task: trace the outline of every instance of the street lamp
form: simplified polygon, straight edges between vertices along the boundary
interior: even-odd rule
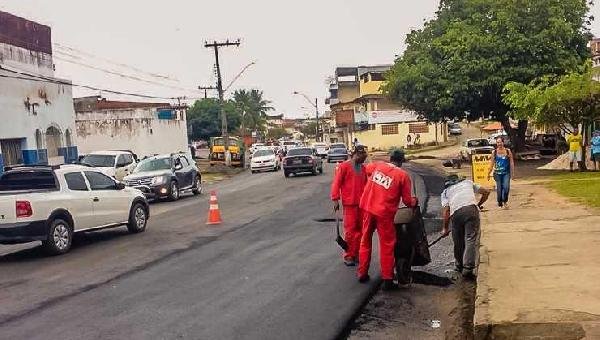
[[[294,95],[300,95],[304,97],[315,109],[316,117],[316,141],[318,142],[320,141],[319,134],[319,119],[318,102],[318,98],[315,98],[314,103],[312,101],[306,94],[296,91],[293,92]]]

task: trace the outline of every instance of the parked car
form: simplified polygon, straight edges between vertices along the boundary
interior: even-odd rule
[[[328,163],[335,162],[339,162],[347,160],[349,157],[349,153],[347,149],[345,148],[332,148],[334,149],[330,149],[327,155],[327,161]]]
[[[316,150],[317,155],[322,158],[326,158],[329,150],[329,146],[325,143],[315,143],[311,146]]]
[[[290,174],[307,173],[312,173],[313,175],[317,175],[317,173],[323,173],[323,160],[317,156],[315,149],[307,147],[303,147],[299,148],[295,148],[289,149],[286,156],[283,161],[284,176],[288,178]]]
[[[137,164],[136,158],[134,154],[128,151],[96,151],[83,156],[79,163],[94,167],[98,169],[106,175],[114,178],[120,181],[126,176],[131,173]]]
[[[505,132],[496,132],[498,133],[493,133],[488,136],[488,142],[490,145],[491,146],[495,146],[496,144],[496,140],[498,137],[502,137],[504,141],[506,147],[511,147],[511,143],[510,138]]]
[[[494,149],[494,147],[490,145],[488,140],[484,138],[479,138],[477,139],[469,139],[464,142],[460,150],[460,155],[463,160],[470,160],[472,155],[474,154],[491,153]]]
[[[68,252],[71,246],[74,233],[126,225],[130,233],[144,232],[149,216],[149,207],[145,197],[139,190],[129,188],[95,168],[78,165],[64,165],[59,167],[19,167],[10,169],[0,176],[0,244],[12,244],[41,241],[46,251],[52,254],[62,254]]]
[[[450,123],[448,126],[448,133],[451,135],[462,135],[462,129],[459,124],[455,123]]]
[[[265,149],[260,149],[253,154],[251,162],[251,172],[254,173],[265,170],[278,171],[281,167],[280,159],[278,155],[276,155],[273,149],[269,148],[263,148]]]
[[[130,175],[125,177],[124,181],[126,185],[141,190],[148,199],[158,199],[167,198],[173,201],[177,201],[182,193],[191,192],[195,195],[201,194],[202,190],[201,174],[196,165],[191,159],[189,155],[181,153],[174,153],[155,156],[142,160]]]

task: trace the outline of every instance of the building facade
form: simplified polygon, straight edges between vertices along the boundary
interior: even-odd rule
[[[386,150],[397,147],[407,148],[412,146],[444,141],[447,135],[446,125],[439,123],[429,123],[414,113],[405,110],[393,102],[383,93],[382,88],[385,83],[385,74],[393,65],[378,65],[375,66],[341,67],[336,69],[334,80],[330,86],[330,96],[328,100],[331,110],[331,115],[336,127],[336,132],[342,141],[349,145],[356,139],[371,150]]]
[[[139,158],[159,154],[188,151],[187,119],[186,121],[187,106],[173,106],[168,103],[155,103],[111,101],[99,96],[74,98],[76,133],[79,144],[79,152],[83,154],[103,150],[129,150],[135,153]]]
[[[76,160],[78,153],[75,136],[75,114],[72,102],[72,87],[69,81],[55,78],[52,54],[51,29],[47,26],[0,11],[0,122],[0,172],[7,166],[41,164],[59,164]]]

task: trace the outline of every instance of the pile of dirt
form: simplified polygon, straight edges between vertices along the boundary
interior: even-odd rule
[[[538,168],[538,169],[543,170],[570,170],[570,157],[569,153],[564,153],[566,154],[561,155],[549,163],[545,165]],[[588,169],[593,169],[593,164],[590,158],[590,149],[586,153],[587,158],[586,164]]]

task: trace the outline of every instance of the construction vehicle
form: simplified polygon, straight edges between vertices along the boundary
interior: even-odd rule
[[[209,158],[210,162],[210,167],[218,164],[226,165],[224,139],[223,137],[211,137],[210,142],[210,154]],[[229,136],[229,146],[228,148],[231,155],[231,166],[243,167],[245,159],[245,150],[242,142],[240,138]]]

